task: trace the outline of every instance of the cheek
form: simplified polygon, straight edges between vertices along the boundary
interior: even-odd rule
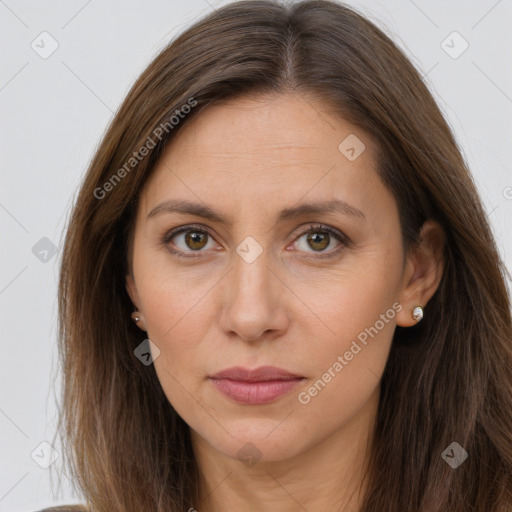
[[[200,287],[186,287],[180,279],[165,280],[152,279],[146,281],[143,290],[144,315],[147,325],[147,336],[160,350],[159,356],[154,361],[155,370],[167,399],[185,420],[189,421],[196,406],[191,396],[196,397],[204,376],[204,360],[205,354],[200,341],[207,338],[208,326],[211,322],[211,307],[208,307],[207,292]]]
[[[346,284],[340,292],[334,293],[328,303],[322,304],[326,317],[326,323],[332,325],[332,329],[343,344],[356,338],[362,339],[361,333],[365,333],[371,327],[377,325],[378,330],[386,332],[394,328],[396,312],[393,306],[397,298],[396,288],[382,287],[383,281],[373,280],[366,285],[362,279],[353,285]]]
[[[318,407],[318,411],[335,403],[340,407],[343,415],[353,412],[367,400],[378,384],[387,360],[396,323],[396,315],[402,307],[397,301],[400,279],[399,252],[390,259],[378,253],[358,257],[358,265],[347,265],[346,269],[318,279],[314,288],[305,280],[296,294],[308,297],[305,301],[316,314],[317,318],[310,313],[302,319],[302,330],[314,333],[313,326],[317,328],[315,338],[317,342],[305,347],[307,360],[313,362],[314,376],[297,399],[311,412]]]
[[[219,280],[198,272],[180,272],[171,267],[167,261],[166,265],[153,264],[141,268],[152,270],[141,271],[138,277],[138,289],[141,300],[147,331],[147,337],[160,349],[160,356],[154,360],[155,368],[165,393],[173,405],[181,401],[185,394],[184,389],[194,394],[199,382],[204,378],[205,365],[210,347],[205,346],[209,332],[215,321],[215,310],[212,303],[215,283]]]
[[[326,320],[337,335],[324,336],[306,356],[307,360],[312,362],[313,375],[297,393],[296,400],[304,418],[324,417],[320,430],[327,432],[336,430],[339,426],[349,422],[377,391],[388,358],[395,326],[398,303],[391,304],[386,300],[378,300],[374,297],[373,301],[367,302],[358,308],[335,308],[325,312]],[[343,297],[338,301],[343,305]]]
[[[206,276],[204,272],[178,271],[168,263],[161,265],[153,263],[145,267],[151,271],[144,271],[137,277],[138,289],[149,335],[163,343],[168,343],[172,340],[177,338],[176,333],[180,332],[179,340],[196,339],[203,326],[211,316],[211,309],[208,305],[209,291],[215,283],[211,273]]]
[[[395,311],[392,306],[399,296],[401,278],[400,253],[386,255],[383,251],[368,250],[365,254],[349,255],[337,269],[310,271],[301,275],[296,273],[292,282],[294,292],[304,306],[303,314],[293,317],[307,330],[315,327],[317,336],[321,336],[328,344],[332,344],[337,348],[355,338],[367,328],[372,327],[378,320],[380,329],[389,330],[388,323],[394,324]],[[385,327],[381,326],[380,318],[387,313]]]
[[[350,388],[350,381],[358,385],[367,377],[374,381],[373,376],[379,375],[382,371],[386,362],[396,323],[396,315],[401,306],[398,302],[392,302],[387,293],[370,297],[363,293],[359,298],[356,294],[331,296],[332,301],[322,309],[321,318],[322,322],[327,328],[321,330],[327,333],[317,338],[318,342],[311,347],[308,360],[315,361],[314,367],[317,373],[317,377],[327,372],[336,373],[337,381],[344,380],[343,386]],[[324,380],[330,381],[327,375]]]

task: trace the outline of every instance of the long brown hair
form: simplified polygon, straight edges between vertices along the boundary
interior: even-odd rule
[[[129,246],[139,194],[169,140],[190,120],[210,104],[243,94],[293,92],[328,101],[333,112],[365,131],[378,145],[378,174],[397,200],[405,250],[413,246],[424,220],[436,219],[446,232],[444,273],[439,288],[425,309],[425,319],[414,328],[397,328],[381,384],[381,393],[367,491],[361,512],[403,511],[414,512],[504,512],[512,502],[512,340],[511,313],[504,270],[477,191],[453,135],[418,71],[389,37],[352,8],[326,0],[309,0],[287,6],[264,0],[235,2],[215,11],[178,36],[150,64],[131,89],[111,123],[85,175],[67,228],[59,286],[59,346],[63,375],[62,409],[58,427],[66,446],[65,458],[72,480],[94,512],[131,511],[181,511],[196,506],[198,476],[186,423],[179,417],[164,395],[153,366],[144,366],[133,352],[145,337],[129,318],[133,307],[124,286],[129,267]],[[440,455],[454,441],[463,447],[470,457],[455,470]],[[153,142],[143,158],[133,157]]]

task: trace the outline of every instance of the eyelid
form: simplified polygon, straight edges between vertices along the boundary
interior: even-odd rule
[[[212,236],[208,228],[200,225],[191,224],[187,224],[170,230],[163,236],[163,240],[169,241],[172,237],[183,232],[192,231],[196,231],[206,233],[211,236]]]
[[[300,231],[296,236],[300,238],[302,236],[310,232],[326,232],[330,234],[334,235],[340,239],[340,241],[348,245],[352,242],[349,237],[339,230],[331,226],[320,223],[308,223],[307,228]]]

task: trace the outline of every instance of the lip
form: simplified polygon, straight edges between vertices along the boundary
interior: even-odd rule
[[[241,367],[234,367],[223,370],[210,377],[210,379],[217,389],[226,396],[236,402],[251,405],[260,405],[270,403],[274,401],[288,393],[305,378],[280,368],[271,366],[263,366],[252,370]]]
[[[259,382],[281,380],[289,380],[303,378],[302,376],[274,366],[262,366],[251,370],[247,368],[236,366],[221,371],[212,376],[213,379],[225,379],[249,382]]]

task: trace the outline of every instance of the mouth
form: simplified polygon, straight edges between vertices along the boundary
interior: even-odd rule
[[[287,394],[301,382],[306,378],[304,377],[280,368],[269,366],[263,366],[252,370],[241,367],[232,367],[217,373],[209,378],[216,388],[220,392],[235,402],[248,405],[261,405],[273,402]]]

